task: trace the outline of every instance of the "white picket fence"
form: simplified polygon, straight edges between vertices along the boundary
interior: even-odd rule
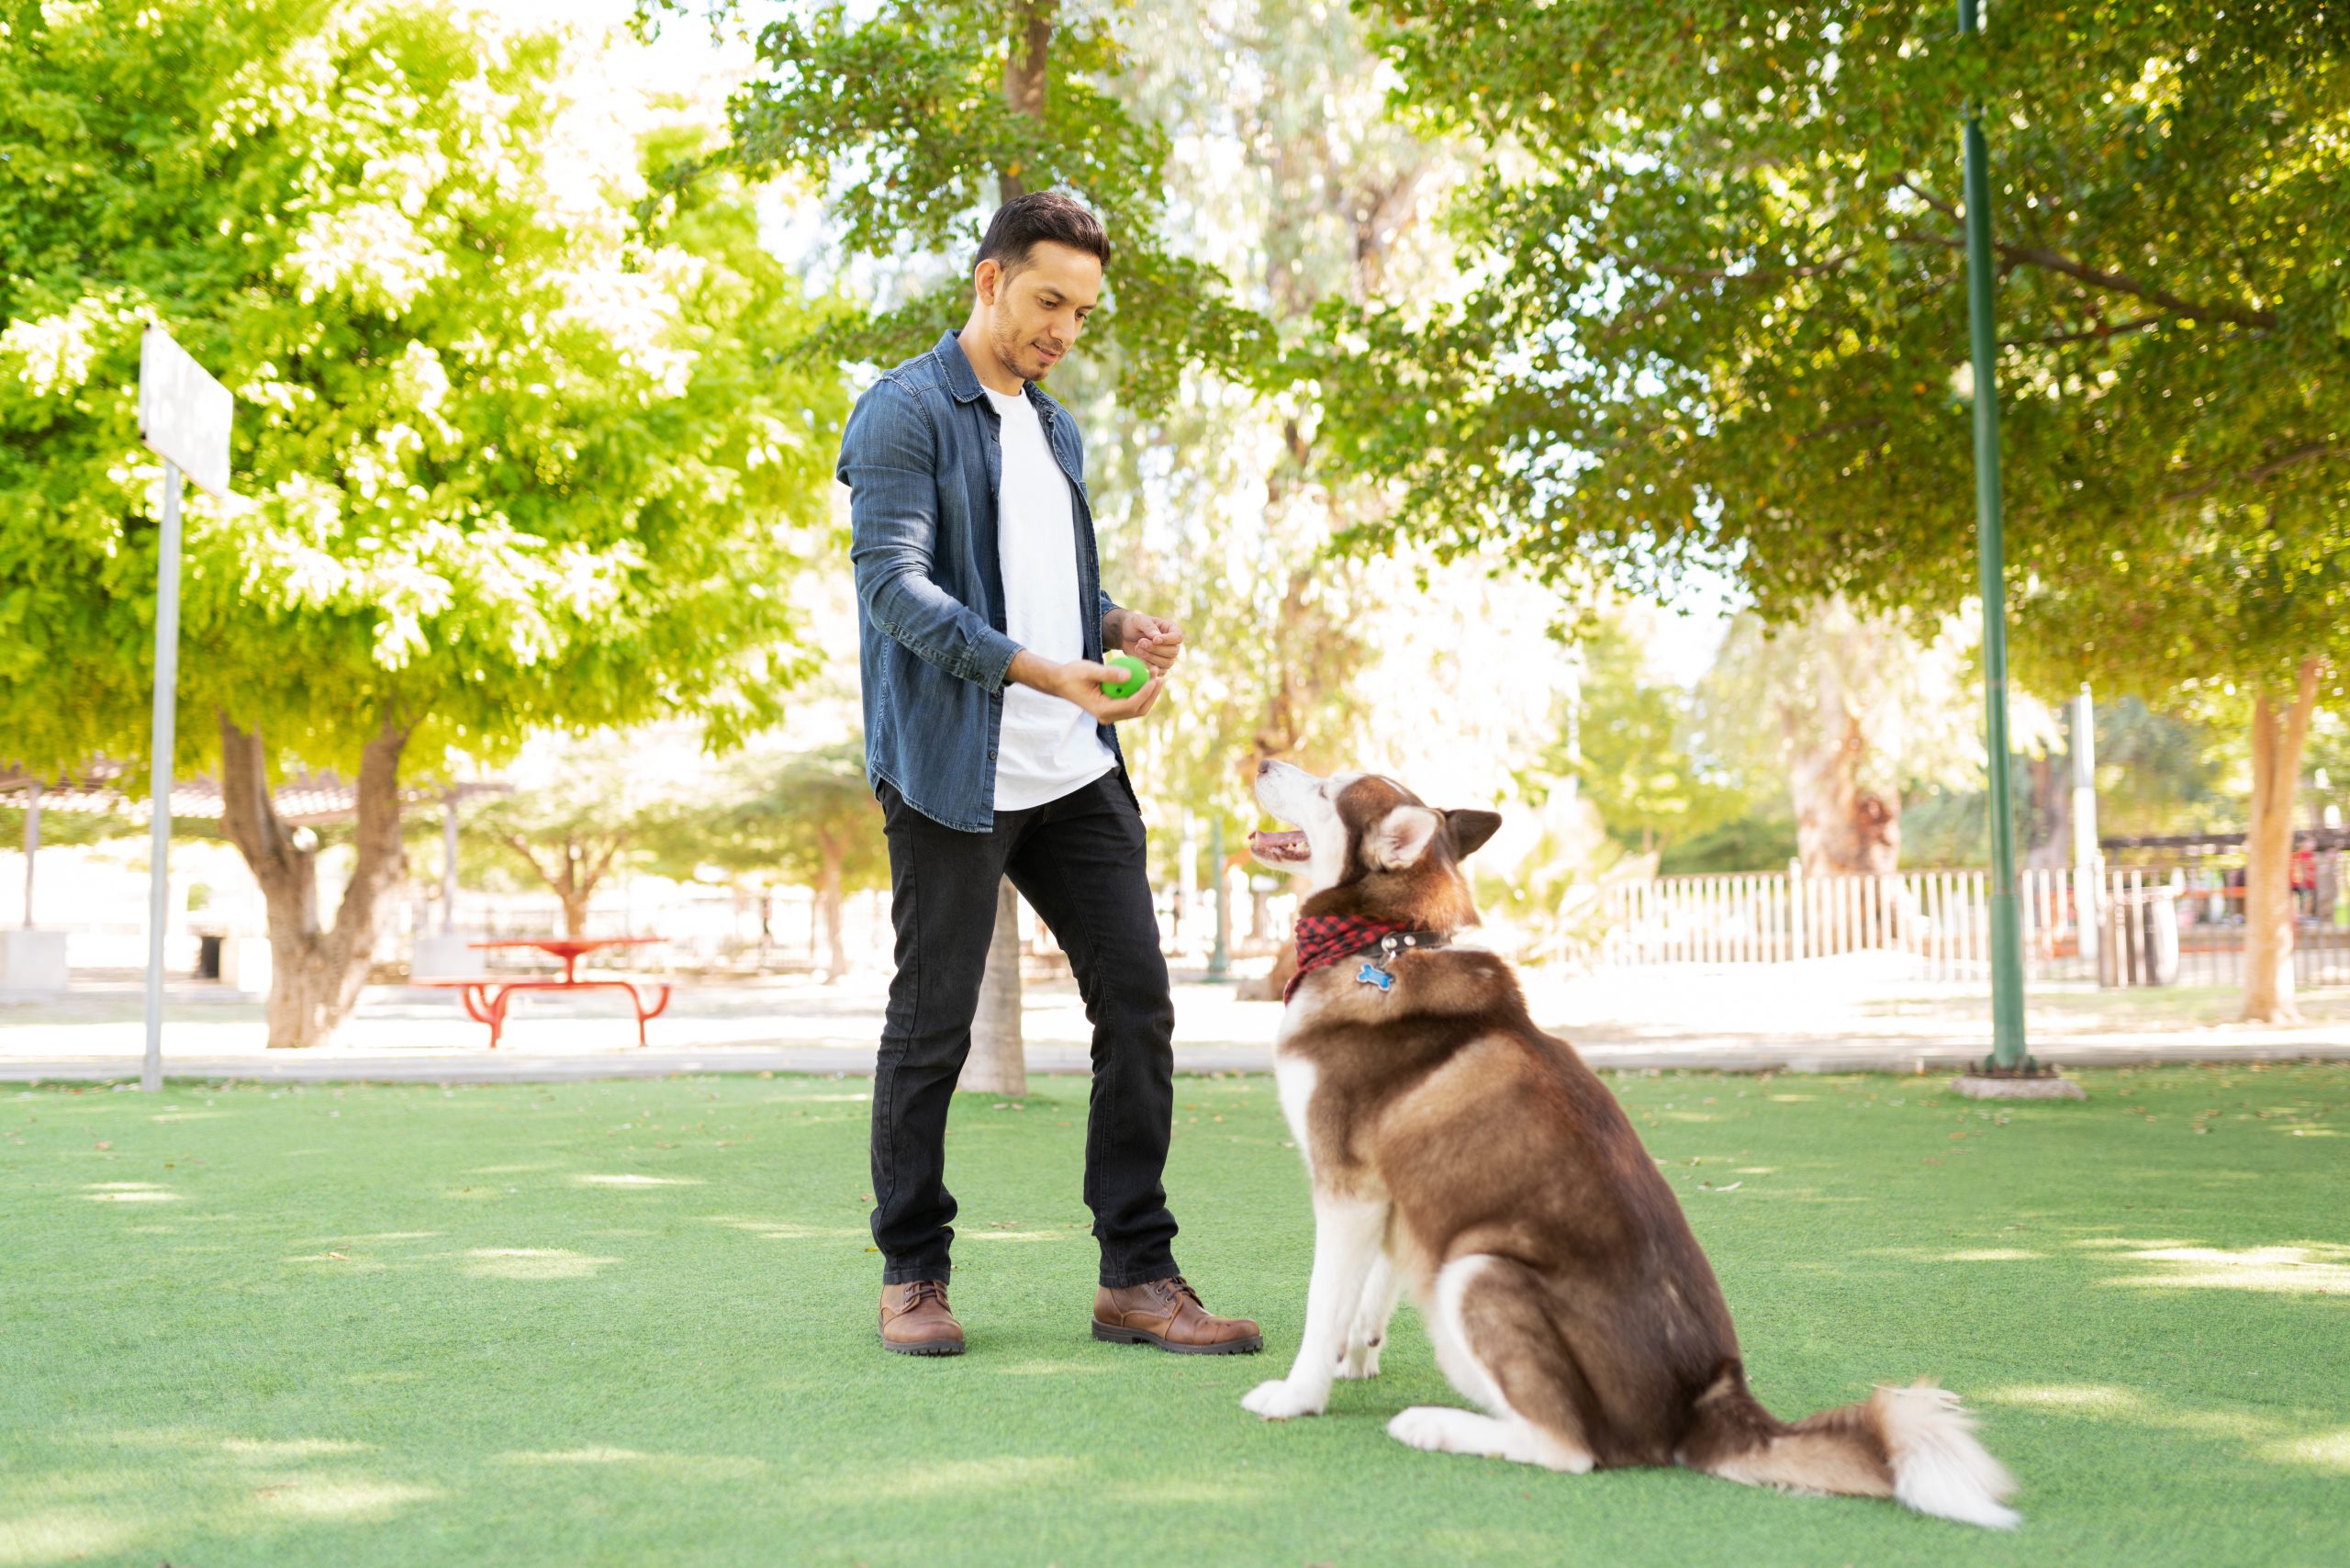
[[[1604,898],[1605,931],[1594,958],[1604,967],[1632,967],[1681,963],[1710,965],[1774,963],[1862,952],[1907,954],[1927,978],[1960,978],[1987,972],[1989,935],[1986,870],[1914,870],[1886,875],[1723,874],[1662,878],[1610,887]],[[2076,958],[2079,949],[2076,910],[2089,906],[2096,879],[2074,871],[2033,869],[2018,874],[2023,940],[2028,960],[2053,963]]]
[[[1763,964],[1864,952],[1900,956],[1908,974],[1919,979],[1980,980],[1988,975],[1988,872],[1977,868],[1868,875],[1737,874],[1673,877],[1614,884],[1601,894],[1602,934],[1591,946],[1592,960],[1601,967]],[[2241,886],[2160,869],[2107,868],[2097,873],[2052,869],[2020,870],[2018,890],[2026,974],[2034,980],[2093,980],[2104,984],[2177,983],[2225,986],[2242,984],[2245,946]],[[2350,902],[2334,893],[2300,893],[2291,960],[2298,986],[2350,986]]]

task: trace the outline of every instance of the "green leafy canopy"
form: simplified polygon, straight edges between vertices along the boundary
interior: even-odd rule
[[[1694,562],[1732,570],[1771,616],[1796,614],[1826,596],[1943,611],[1971,593],[1975,498],[1957,134],[1965,105],[1979,102],[1990,146],[2009,548],[2020,662],[2143,686],[2183,672],[2272,682],[2301,657],[2343,647],[2338,602],[2279,621],[2227,608],[2235,596],[2342,581],[2350,468],[2350,188],[2340,172],[2350,117],[2350,25],[2340,6],[2230,0],[2154,7],[2109,0],[1991,6],[1981,37],[1960,39],[1949,4],[1729,0],[1663,7],[1621,0],[1370,0],[1401,78],[1404,113],[1485,147],[1487,172],[1451,208],[1471,269],[1460,295],[1328,308],[1317,384],[1330,439],[1350,465],[1396,487],[1404,503],[1359,543],[1401,530],[1460,550],[1497,540],[1561,582],[1601,577],[1651,589]],[[2216,627],[2186,651],[2172,646],[2182,617]],[[2119,604],[2145,622],[2143,639],[2106,613]]]
[[[757,174],[789,169],[821,187],[843,252],[881,263],[890,297],[825,335],[822,346],[849,363],[893,364],[930,346],[943,327],[959,324],[970,310],[972,258],[1004,176],[1033,189],[1065,185],[1101,218],[1113,245],[1102,308],[1086,324],[1089,346],[1113,349],[1120,398],[1143,408],[1165,406],[1187,367],[1204,366],[1240,382],[1270,375],[1279,351],[1266,319],[1234,298],[1220,273],[1186,256],[1167,230],[1169,140],[1160,127],[1129,113],[1112,88],[1127,63],[1109,15],[1035,0],[1027,7],[990,0],[887,0],[877,6],[822,5],[790,10],[756,32],[757,70],[732,102],[732,146],[666,172],[664,188],[684,189],[708,170],[730,164]],[[1015,29],[1031,9],[1045,21],[1049,40],[1039,114],[1013,106],[1004,88]],[[641,28],[688,8],[684,0],[640,0]],[[722,0],[702,8],[715,24],[747,8]]]
[[[155,460],[139,444],[133,412],[140,326],[159,319],[236,395],[232,504],[189,498],[179,700],[184,716],[222,711],[312,765],[346,767],[386,723],[411,730],[408,756],[429,772],[451,748],[495,757],[537,726],[621,724],[664,711],[699,711],[722,735],[773,718],[794,623],[782,588],[822,509],[843,399],[834,377],[789,356],[822,315],[758,245],[749,192],[737,177],[709,181],[638,224],[645,157],[667,163],[707,139],[677,114],[648,149],[612,106],[617,84],[562,40],[408,0],[242,0],[235,6],[102,0],[73,6],[17,6],[0,33],[0,732],[37,767],[143,752],[155,573]],[[215,726],[183,719],[180,767],[206,765]]]

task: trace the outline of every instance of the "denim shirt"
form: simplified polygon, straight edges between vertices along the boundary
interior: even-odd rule
[[[1002,465],[1001,421],[953,331],[927,352],[886,373],[858,398],[845,431],[836,475],[851,490],[852,554],[859,607],[860,668],[868,783],[890,782],[913,809],[950,828],[978,833],[991,830],[1003,686],[1018,645],[1007,636],[996,505]],[[1032,382],[1024,387],[1071,488],[1084,657],[1102,659],[1102,620],[1115,605],[1100,588],[1097,546],[1083,480],[1083,449],[1074,419]],[[1123,770],[1123,756],[1111,725],[1099,730]]]

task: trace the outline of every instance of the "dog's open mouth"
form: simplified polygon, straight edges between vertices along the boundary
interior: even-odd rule
[[[1250,834],[1249,843],[1251,852],[1262,860],[1303,863],[1310,859],[1310,850],[1304,832],[1297,830],[1275,832],[1255,832]]]

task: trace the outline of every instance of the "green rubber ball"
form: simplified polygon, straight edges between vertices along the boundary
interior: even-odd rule
[[[1113,700],[1124,700],[1137,694],[1149,678],[1149,671],[1141,660],[1129,654],[1116,653],[1107,656],[1102,662],[1128,672],[1124,681],[1104,683],[1102,689],[1105,696]]]

